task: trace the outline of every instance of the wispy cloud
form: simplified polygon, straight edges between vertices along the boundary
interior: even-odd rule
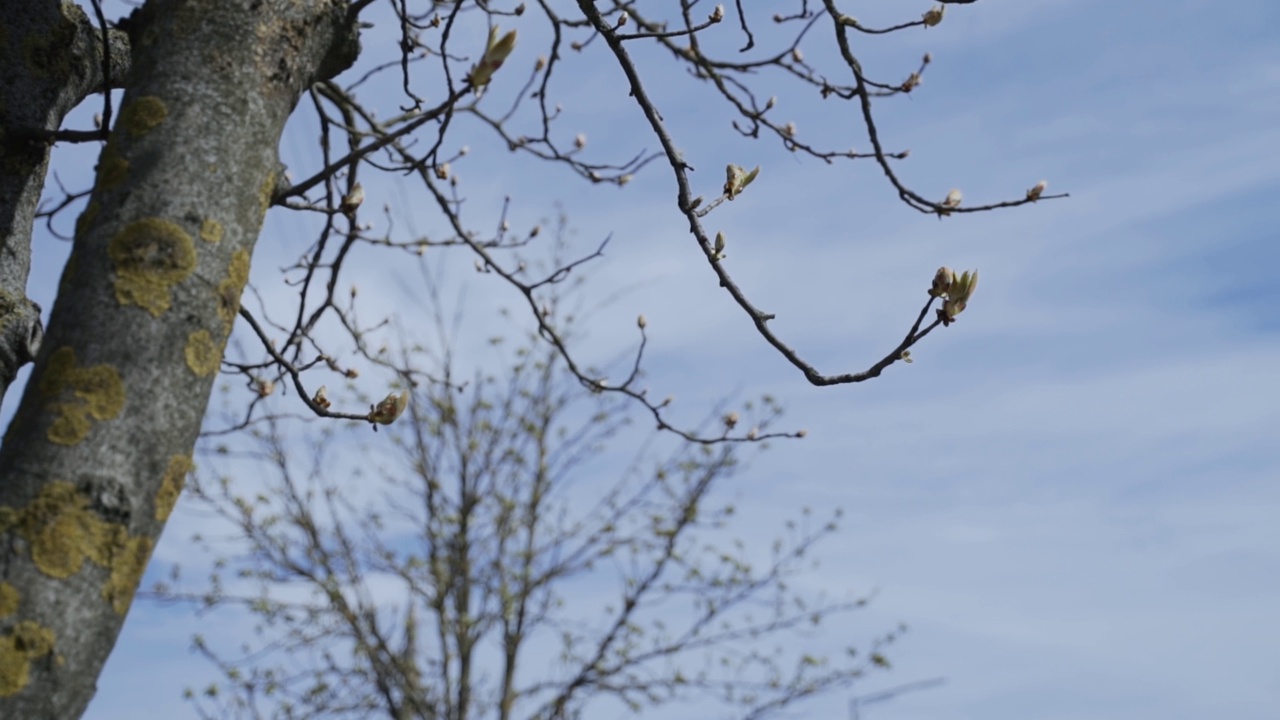
[[[715,283],[671,206],[669,170],[655,165],[627,188],[582,187],[564,172],[559,182],[529,182],[539,168],[476,141],[464,177],[473,213],[513,192],[524,222],[564,199],[583,248],[614,231],[607,258],[590,270],[594,288],[637,287],[594,316],[584,347],[604,359],[635,343],[634,315],[649,316],[651,386],[694,415],[727,392],[772,392],[789,404],[788,422],[811,430],[807,440],[775,446],[733,483],[745,528],[776,528],[781,508],[844,506],[845,531],[821,552],[825,570],[806,581],[832,593],[880,588],[872,607],[832,635],[863,636],[905,620],[914,628],[892,654],[896,671],[866,688],[935,676],[950,678],[945,686],[864,708],[863,719],[1271,717],[1277,704],[1274,607],[1280,602],[1280,455],[1276,450],[1280,354],[1273,271],[1280,259],[1271,207],[1280,187],[1280,141],[1273,3],[1033,3],[987,0],[949,11],[944,26],[870,48],[879,66],[932,49],[936,60],[913,99],[883,105],[890,141],[913,150],[903,175],[939,196],[958,184],[973,201],[1016,195],[1043,176],[1073,198],[1006,212],[935,220],[899,207],[871,164],[826,168],[761,144],[742,143],[693,109],[689,87],[672,80],[664,108],[692,153],[702,154],[696,178],[714,193],[718,162],[762,162],[765,171],[746,195],[708,218],[730,238],[728,265],[759,305],[779,315],[774,327],[824,371],[845,371],[870,364],[905,331],[938,264],[981,268],[983,283],[962,320],[921,345],[916,360],[863,387],[813,389],[766,348]],[[171,678],[176,689],[202,664],[189,657],[179,617],[143,604],[135,608],[88,718],[184,717],[181,703],[138,708],[136,678]],[[467,284],[478,316],[515,299],[460,254],[438,259],[448,283]],[[371,317],[405,310],[406,296],[389,289],[382,260],[351,269]],[[274,227],[254,266],[269,298],[289,291],[271,284],[277,266],[297,256],[291,229]],[[599,99],[580,111],[583,123],[627,100],[604,67],[577,67]],[[856,115],[810,97],[814,114],[800,128],[845,135]],[[592,148],[634,135],[636,124],[622,123],[591,135]],[[200,562],[171,528],[159,555]],[[900,3],[868,3],[866,19],[901,15]],[[832,697],[813,716],[845,717],[847,697]],[[474,360],[493,324],[467,326]],[[426,210],[412,217],[425,233],[440,229]],[[373,186],[372,195],[394,200],[396,189]]]

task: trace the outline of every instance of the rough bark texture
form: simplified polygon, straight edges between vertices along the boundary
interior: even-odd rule
[[[102,89],[102,36],[76,4],[6,0],[0,4],[0,126],[0,400],[20,367],[30,361],[40,342],[40,309],[25,295],[31,256],[31,230],[46,175],[50,144],[46,138],[59,128],[65,115],[88,94]],[[128,48],[124,33],[111,33],[112,72],[117,80],[127,72]]]
[[[95,692],[97,676],[111,651],[143,571],[191,464],[191,454],[249,267],[250,257],[278,175],[277,145],[286,120],[305,87],[348,66],[358,50],[353,23],[342,0],[150,0],[127,23],[133,52],[118,120],[100,157],[92,200],[77,224],[75,242],[30,383],[0,448],[0,718],[66,720],[79,717]],[[5,278],[26,278],[32,211],[43,180],[48,148],[41,147],[6,163],[0,175],[5,211]],[[6,74],[28,48],[47,41],[67,47],[65,23],[23,19],[16,27],[11,7],[40,7],[19,16],[75,15],[71,4],[3,0],[0,39]],[[53,128],[91,81],[71,74],[36,119],[37,127]]]

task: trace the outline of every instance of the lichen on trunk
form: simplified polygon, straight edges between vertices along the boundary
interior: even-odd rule
[[[286,120],[306,87],[349,66],[358,51],[357,30],[342,1],[158,0],[144,4],[124,24],[132,54],[119,65],[124,97],[101,158],[89,207],[77,224],[73,250],[50,317],[47,339],[0,450],[0,525],[6,571],[0,596],[0,717],[73,719],[84,713],[155,544],[191,466],[190,458],[267,205],[258,189],[275,183],[278,143]],[[18,200],[2,208],[6,255],[0,286],[21,307],[30,257],[31,228],[48,158],[49,143],[32,141],[52,134],[68,110],[101,83],[101,32],[75,4],[40,1],[0,21],[0,65],[18,88],[47,99],[52,124],[14,115],[12,97],[0,96],[5,128],[28,127],[20,144],[7,129],[0,161],[0,196]],[[19,62],[34,64],[30,73],[12,72]]]

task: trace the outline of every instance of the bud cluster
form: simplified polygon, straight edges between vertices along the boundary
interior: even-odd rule
[[[978,270],[965,271],[959,275],[946,266],[937,269],[928,294],[935,298],[944,298],[944,305],[938,312],[944,326],[950,325],[965,308],[969,299],[976,288],[978,280]]]

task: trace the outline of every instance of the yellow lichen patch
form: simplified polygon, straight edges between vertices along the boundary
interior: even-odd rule
[[[114,610],[119,614],[124,615],[130,606],[137,587],[140,582],[155,544],[149,537],[130,537],[122,526],[115,525],[117,541],[111,545],[111,554],[107,562],[111,571],[110,576],[102,590],[102,598],[111,603]]]
[[[11,528],[28,542],[33,564],[43,573],[56,579],[65,579],[79,572],[87,560],[111,572],[102,589],[102,596],[120,615],[127,611],[154,546],[151,538],[130,536],[124,525],[103,520],[89,507],[89,498],[69,482],[52,480],[42,488],[39,495],[20,511],[8,510],[0,520],[0,529]]]
[[[152,96],[145,96],[137,99],[124,106],[121,110],[119,120],[121,126],[128,130],[130,134],[136,137],[144,134],[153,129],[164,121],[167,117],[167,108],[159,98]]]
[[[81,237],[100,211],[100,205],[95,201],[90,201],[76,221],[75,226],[75,237]]]
[[[51,577],[64,579],[79,572],[85,560],[92,560],[103,566],[108,555],[104,550],[110,543],[112,525],[102,520],[90,510],[88,498],[70,483],[63,481],[52,481],[45,485],[38,496],[24,509],[13,514],[11,524],[18,534],[26,539],[30,547],[32,561],[41,572]]]
[[[85,438],[91,428],[91,423],[84,412],[80,412],[81,408],[76,406],[75,411],[67,410],[49,427],[47,436],[51,442],[63,445],[75,445]]]
[[[187,365],[197,377],[206,377],[217,370],[221,356],[221,351],[207,330],[201,329],[190,334],[184,350]]]
[[[274,195],[276,176],[275,172],[268,172],[260,189],[259,196],[260,209],[261,213],[265,215],[271,204]]]
[[[97,168],[97,186],[102,189],[108,189],[113,187],[123,180],[127,172],[129,164],[119,153],[114,143],[109,143],[101,154]]]
[[[228,275],[218,284],[218,296],[219,304],[217,310],[219,317],[223,321],[226,333],[229,333],[238,312],[241,294],[248,279],[250,266],[250,254],[243,249],[238,249],[233,253],[228,270]]]
[[[194,467],[191,457],[183,455],[173,455],[164,474],[160,488],[155,498],[155,518],[160,521],[165,521],[172,511],[183,489],[187,474],[191,472]]]
[[[202,240],[212,243],[217,243],[222,239],[224,230],[221,224],[212,218],[207,218],[202,222],[199,233]]]
[[[29,681],[30,662],[46,655],[53,651],[55,640],[54,631],[30,620],[17,623],[10,631],[0,636],[0,697],[7,697],[15,695],[25,687]]]
[[[192,239],[181,227],[170,221],[157,218],[146,218],[130,224],[113,237],[107,248],[116,272],[115,288],[117,300],[121,303],[132,303],[147,310],[157,318],[171,307],[171,288],[189,276],[196,265],[196,254]]]
[[[125,396],[123,383],[117,371],[109,365],[99,365],[88,367],[76,367],[75,352],[65,345],[51,355],[39,382],[39,387],[44,396],[52,401],[49,409],[57,416],[46,434],[49,440],[58,444],[71,445],[78,443],[88,434],[93,420],[102,421],[115,418],[123,407]],[[73,400],[57,400],[67,389],[75,395]]]
[[[0,618],[6,617],[17,612],[20,602],[20,595],[17,589],[7,582],[0,582]]]

